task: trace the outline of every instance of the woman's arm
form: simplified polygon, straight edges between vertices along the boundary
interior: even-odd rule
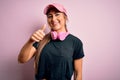
[[[44,31],[46,27],[46,25],[42,26],[42,28],[38,30],[34,33],[32,35],[30,38],[23,47],[20,52],[18,56],[18,62],[23,63],[24,63],[30,60],[34,55],[36,51],[36,50],[33,46],[34,41],[35,42],[38,42],[43,39],[45,35]]]
[[[74,62],[75,71],[74,72],[74,80],[82,80],[82,58],[80,59],[76,59]]]
[[[31,41],[30,38],[22,48],[18,56],[18,62],[23,63],[27,62],[28,61],[32,58],[36,51],[36,50],[33,46],[33,41]]]

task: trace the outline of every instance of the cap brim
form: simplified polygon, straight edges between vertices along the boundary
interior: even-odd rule
[[[65,8],[61,5],[59,4],[50,4],[47,6],[46,7],[44,10],[44,14],[46,15],[49,9],[52,7],[56,8],[57,10],[66,14],[67,16]]]

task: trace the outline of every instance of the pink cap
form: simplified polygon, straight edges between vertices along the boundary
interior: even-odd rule
[[[65,13],[67,15],[66,9],[65,9],[63,5],[55,3],[51,3],[53,4],[49,4],[49,5],[45,7],[44,12],[45,16],[46,15],[48,10],[52,7],[54,7],[61,12]]]

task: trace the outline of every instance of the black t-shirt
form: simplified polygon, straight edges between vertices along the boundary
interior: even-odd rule
[[[48,80],[71,80],[72,75],[74,70],[74,61],[75,59],[79,59],[84,57],[83,46],[83,45],[80,39],[79,39],[71,34],[69,34],[66,38],[66,39],[62,41],[58,40],[49,40],[51,41],[47,44],[46,44],[41,53],[39,61],[38,70],[38,74],[36,76],[36,80],[40,80],[44,78],[46,78]],[[37,48],[37,44],[39,43],[35,43],[35,44],[32,45]]]

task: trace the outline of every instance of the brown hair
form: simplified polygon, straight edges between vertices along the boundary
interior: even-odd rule
[[[35,72],[35,74],[37,74],[38,66],[40,55],[42,50],[47,43],[51,40],[50,33],[49,33],[46,35],[45,36],[43,39],[43,40],[40,41],[39,44],[38,48],[36,52],[34,64]]]

